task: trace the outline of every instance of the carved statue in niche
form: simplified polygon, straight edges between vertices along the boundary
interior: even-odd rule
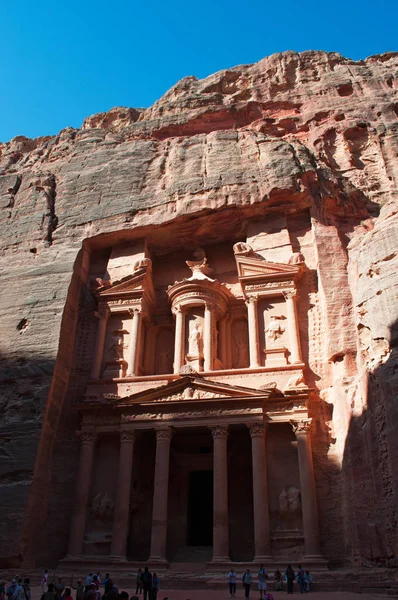
[[[198,357],[202,356],[203,352],[203,338],[202,329],[198,321],[195,321],[194,325],[188,339],[188,355],[191,357]]]
[[[280,338],[285,331],[285,327],[280,322],[286,318],[282,315],[281,316],[275,315],[271,315],[268,325],[265,329],[266,337],[270,341],[272,346],[276,343],[277,339]]]
[[[115,330],[112,332],[111,343],[109,346],[109,359],[120,360],[124,358],[124,350],[127,349],[127,344],[124,343],[124,335],[128,333],[126,330]]]
[[[247,322],[243,320],[239,320],[234,323],[233,330],[233,368],[245,368],[249,366],[249,352],[248,345]]]
[[[158,362],[157,373],[163,374],[165,373],[169,373],[173,370],[171,369],[172,359],[172,352],[170,347],[164,347],[160,349],[158,357]]]
[[[106,493],[100,492],[93,498],[91,509],[94,516],[99,519],[107,519],[113,517],[114,508],[114,504],[111,497]]]
[[[124,329],[113,329],[110,341],[107,350],[105,364],[104,377],[125,377],[127,369],[127,361],[124,359],[125,351],[129,347],[127,342],[124,337],[130,333]]]
[[[292,486],[287,489],[283,488],[278,498],[279,508],[279,514],[282,516],[292,516],[300,513],[301,509],[301,495],[300,490]]]

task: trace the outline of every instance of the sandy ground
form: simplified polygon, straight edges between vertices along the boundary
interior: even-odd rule
[[[171,600],[230,600],[230,596],[227,589],[225,590],[164,590],[160,589],[156,600],[163,600],[167,598]],[[361,594],[342,592],[318,592],[314,591],[309,593],[308,600],[360,600],[385,600],[387,596],[379,594]],[[287,593],[283,591],[279,592],[271,591],[275,600],[287,600]],[[32,600],[40,600],[41,596],[41,587],[32,587]],[[236,595],[236,600],[244,600],[244,594],[243,589],[238,587]],[[124,587],[119,590],[124,590],[128,592],[130,596],[135,594],[135,584],[133,589],[133,581],[131,587]],[[249,600],[259,600],[259,595],[256,589],[253,589]],[[300,598],[300,594],[297,589],[293,595]],[[72,592],[73,599],[76,593]],[[143,600],[142,594],[138,597]],[[390,600],[392,596],[388,596]]]

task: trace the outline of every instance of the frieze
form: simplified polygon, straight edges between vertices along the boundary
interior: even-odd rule
[[[174,394],[167,396],[162,397],[152,400],[152,402],[160,403],[165,402],[181,401],[189,399],[226,398],[225,394],[219,394],[190,387],[188,387],[183,390],[183,392]]]
[[[141,303],[141,299],[129,299],[121,300],[123,299],[119,299],[117,300],[108,300],[107,302],[108,306],[115,306],[119,305],[127,306],[138,305]]]
[[[187,411],[175,413],[153,413],[131,414],[123,414],[121,417],[122,422],[153,421],[172,420],[179,421],[194,418],[200,419],[203,418],[209,418],[228,417],[241,416],[245,418],[251,415],[261,415],[263,412],[262,408],[244,408],[240,409],[223,409],[207,410]]]

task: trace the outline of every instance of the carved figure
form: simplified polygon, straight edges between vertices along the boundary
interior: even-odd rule
[[[301,495],[300,490],[292,486],[290,486],[287,491],[284,487],[278,498],[279,510],[280,515],[295,514],[301,510]]]
[[[284,487],[278,498],[279,510],[280,514],[284,514],[289,512],[289,507],[288,494],[285,488]]]
[[[115,360],[123,360],[124,356],[124,351],[127,347],[127,344],[124,344],[124,334],[128,332],[124,330],[114,330],[112,333],[111,343],[109,347],[110,354],[109,358]]]
[[[294,487],[289,487],[287,494],[288,498],[289,512],[291,513],[295,513],[301,510],[301,495],[300,490]]]
[[[202,330],[198,322],[196,321],[190,334],[188,340],[188,354],[191,356],[201,356],[202,352]]]
[[[271,344],[274,345],[277,339],[285,332],[285,328],[281,325],[281,319],[286,318],[283,316],[271,315],[270,320],[266,329],[265,330],[266,335],[269,340],[271,340]]]
[[[248,346],[242,338],[238,336],[239,337],[234,337],[235,359],[235,367],[241,367],[245,366],[248,362]]]
[[[158,368],[157,372],[160,373],[169,373],[171,372],[172,356],[170,347],[166,347],[168,348],[162,348],[159,354],[158,361]]]
[[[299,387],[306,387],[306,384],[302,373],[298,374],[296,374],[291,377],[287,382],[286,387],[285,389],[289,389]]]
[[[110,496],[106,493],[100,492],[94,498],[92,502],[92,512],[96,517],[101,519],[111,517],[113,513],[114,509],[114,504]]]
[[[151,259],[147,258],[144,257],[136,261],[133,266],[133,270],[134,272],[140,269],[145,268],[150,268],[152,264],[152,263]]]
[[[303,254],[299,252],[293,252],[287,263],[295,265],[298,264],[303,264],[305,261]]]

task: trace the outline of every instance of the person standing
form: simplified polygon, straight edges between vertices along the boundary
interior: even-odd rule
[[[76,592],[76,600],[84,600],[85,588],[82,582],[82,579],[78,579],[77,581]]]
[[[139,568],[136,575],[136,594],[138,594],[142,593],[142,582],[141,578],[142,574],[142,570],[143,569]]]
[[[274,587],[275,591],[281,591],[283,588],[283,584],[281,571],[277,568],[274,573]]]
[[[17,585],[17,580],[14,578],[13,577],[11,584],[7,587],[6,591],[6,595],[8,600],[12,600],[13,596],[18,584]]]
[[[152,587],[152,575],[150,571],[149,573],[148,567],[145,567],[143,572],[141,576],[142,585],[143,589],[143,600],[150,600],[151,591]]]
[[[93,575],[94,574],[90,573],[86,576],[85,581],[85,591],[88,591],[88,588],[89,590],[93,579]]]
[[[309,570],[306,570],[304,579],[305,579],[306,590],[307,592],[311,591],[312,585],[312,575],[311,575]]]
[[[265,593],[267,589],[267,585],[266,583],[268,578],[267,571],[263,564],[261,564],[258,573],[258,588],[260,595],[260,600],[261,600],[265,597]]]
[[[159,579],[156,573],[154,573],[152,579],[152,592],[151,597],[152,595],[152,600],[157,600],[157,595],[159,587]]]
[[[228,574],[229,591],[230,593],[231,598],[235,597],[236,591],[237,575],[233,567]]]
[[[54,585],[53,583],[49,583],[47,587],[47,591],[42,595],[41,600],[56,600],[56,595],[54,589]]]
[[[295,577],[295,573],[290,564],[289,564],[285,572],[285,576],[287,581],[287,593],[289,594],[293,594],[293,585]]]
[[[48,581],[48,569],[44,570],[43,574],[41,578],[41,585],[42,593],[44,593],[47,591]]]
[[[297,580],[298,584],[299,582],[300,589],[300,593],[302,593],[302,594],[306,592],[305,575],[305,573],[300,564],[298,567]]]
[[[64,593],[62,599],[63,600],[73,600],[71,594],[71,589],[69,588],[65,588]]]
[[[25,600],[25,593],[23,585],[23,581],[22,578],[18,578],[17,586],[16,587],[14,593],[12,597],[12,600]]]
[[[246,570],[242,578],[242,582],[244,586],[245,592],[245,600],[249,600],[250,594],[250,589],[252,582],[252,576],[250,572],[250,569],[246,569]]]

